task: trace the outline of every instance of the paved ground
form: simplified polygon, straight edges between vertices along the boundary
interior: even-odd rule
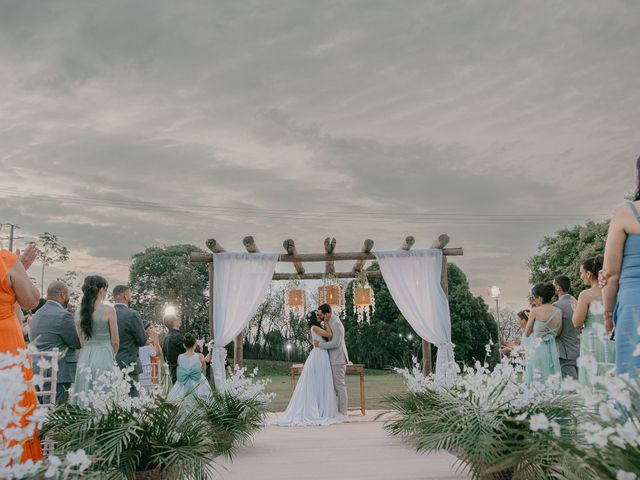
[[[471,477],[456,473],[452,466],[455,458],[447,453],[420,455],[399,440],[386,435],[381,421],[373,421],[377,412],[367,412],[367,416],[363,417],[352,412],[349,423],[322,427],[302,427],[298,428],[268,427],[256,434],[253,444],[242,448],[231,462],[220,459],[220,476],[226,480],[268,479],[289,480],[309,480],[313,479],[334,480],[369,480],[466,479]]]

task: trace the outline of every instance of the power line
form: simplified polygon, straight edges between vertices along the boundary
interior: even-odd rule
[[[14,240],[25,238],[20,236],[16,237],[15,234],[15,230],[20,229],[19,225],[10,223],[0,223],[0,228],[6,226],[10,227],[10,233],[8,237],[0,237],[0,239],[5,240],[9,240],[9,251],[13,252],[13,248]]]
[[[191,204],[192,205],[167,205],[155,202],[132,200],[107,199],[89,196],[82,197],[59,194],[46,194],[0,189],[0,196],[11,198],[28,198],[38,201],[54,201],[64,204],[85,205],[102,207],[123,208],[138,211],[146,211],[159,213],[198,214],[202,215],[211,214],[224,217],[267,218],[285,218],[307,220],[321,220],[378,223],[435,223],[452,222],[466,224],[527,224],[542,225],[580,222],[599,217],[606,218],[608,214],[597,214],[589,215],[569,213],[554,214],[518,213],[511,214],[483,213],[424,213],[356,211],[352,212],[332,211],[310,211],[287,209],[264,209],[253,207],[239,207]]]

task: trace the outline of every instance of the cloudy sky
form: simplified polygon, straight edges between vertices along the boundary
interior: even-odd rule
[[[506,303],[519,308],[527,295],[527,261],[543,236],[565,226],[606,217],[633,187],[634,161],[640,151],[640,56],[640,1],[590,0],[515,2],[510,0],[440,1],[172,1],[4,1],[0,3],[0,222],[19,223],[23,242],[46,230],[57,234],[73,254],[67,268],[107,275],[112,281],[126,280],[130,256],[150,245],[190,242],[201,246],[207,237],[217,238],[228,250],[242,250],[242,237],[252,233],[263,251],[281,251],[284,238],[295,238],[300,252],[321,251],[324,237],[336,236],[339,251],[358,250],[365,238],[373,238],[378,249],[396,249],[407,234],[416,236],[416,246],[428,246],[439,233],[449,233],[452,246],[465,247],[465,257],[454,260],[466,271],[475,293],[484,295],[488,284],[501,285]]]

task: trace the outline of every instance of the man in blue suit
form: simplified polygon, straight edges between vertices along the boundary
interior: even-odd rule
[[[81,346],[74,323],[73,314],[66,309],[70,298],[68,287],[62,281],[54,281],[47,287],[47,302],[32,316],[29,339],[40,351],[50,351],[57,348],[62,355],[58,363],[56,398],[56,404],[65,403],[68,399],[68,391],[75,379],[77,359],[77,351]],[[49,388],[44,384],[44,390]],[[38,368],[35,364],[34,370]]]

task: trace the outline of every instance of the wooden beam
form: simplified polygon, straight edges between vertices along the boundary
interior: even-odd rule
[[[283,242],[283,246],[288,255],[297,255],[297,250],[295,246],[294,240],[288,239]],[[298,275],[301,275],[305,273],[304,265],[300,262],[294,262],[294,267]]]
[[[368,239],[364,241],[363,246],[360,253],[370,253],[374,245],[374,240]],[[352,270],[355,274],[361,272],[365,264],[366,260],[357,260],[354,265]]]
[[[335,238],[326,237],[324,241],[324,245],[326,254],[332,256],[335,250],[336,242]],[[335,264],[333,260],[325,260],[325,274],[335,274]]]
[[[234,365],[238,365],[241,369],[243,366],[243,333],[241,332],[234,340]]]
[[[206,242],[206,247],[214,253],[221,253],[226,251],[222,245],[214,239],[208,239]]]
[[[301,280],[320,280],[324,278],[326,274],[318,272],[314,273],[305,273],[297,276]],[[350,272],[337,272],[334,274],[336,278],[343,278],[345,279],[356,278],[359,274],[352,271]],[[289,280],[292,274],[286,273],[275,273],[272,279],[275,280]],[[368,277],[380,277],[382,273],[378,270],[372,271],[364,270]]]
[[[243,244],[248,252],[251,253],[259,253],[259,250],[255,243],[253,236],[245,236],[243,240]]]
[[[412,236],[407,236],[400,248],[402,250],[406,250],[406,251],[410,250],[415,243],[415,238]]]
[[[443,234],[442,234],[432,243],[431,248],[438,249],[444,249],[445,246],[449,243],[450,239],[449,235]]]
[[[375,253],[349,252],[338,252],[330,255],[318,253],[312,254],[280,255],[279,262],[288,262],[292,263],[301,262],[319,262],[336,261],[375,260]],[[211,262],[213,257],[210,253],[202,252],[192,252],[190,256],[190,261],[195,263],[202,262]],[[463,255],[463,249],[458,247],[453,248],[444,248],[442,253],[446,256],[459,256]]]

